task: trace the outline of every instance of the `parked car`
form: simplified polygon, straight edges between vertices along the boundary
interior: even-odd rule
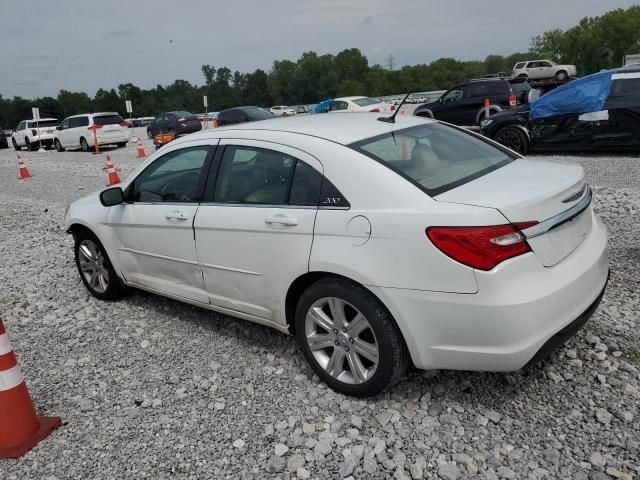
[[[106,301],[120,297],[128,287],[135,287],[271,327],[296,336],[306,359],[323,382],[344,394],[361,396],[377,394],[390,382],[401,377],[409,361],[421,369],[516,370],[542,358],[581,328],[598,304],[608,279],[607,229],[594,213],[591,193],[580,165],[525,159],[483,137],[436,121],[408,116],[388,124],[375,115],[355,113],[350,115],[309,115],[211,130],[174,141],[154,154],[122,184],[74,202],[67,211],[64,227],[74,235],[74,252],[80,278],[91,294]]]
[[[490,98],[490,112],[495,113],[512,107],[517,104],[517,98],[508,80],[493,78],[469,80],[448,90],[436,101],[422,105],[416,108],[413,115],[432,118],[463,126],[474,126],[479,125],[486,115],[485,106],[485,99]]]
[[[300,105],[296,107],[296,114],[303,114],[308,112],[307,107],[303,105]]]
[[[246,106],[242,107],[237,107],[219,112],[217,116],[218,126],[222,126],[255,121],[275,118],[275,116],[270,112],[262,108],[253,106]]]
[[[530,61],[518,62],[514,67],[512,73],[512,77],[525,77],[534,80],[553,78],[561,81],[570,78],[576,77],[577,71],[575,65],[559,65],[549,60],[536,60]]]
[[[59,122],[56,118],[43,118],[38,121],[34,120],[23,120],[17,126],[12,136],[12,143],[15,150],[19,151],[24,147],[28,150],[34,151],[39,149],[41,145],[46,148],[50,148],[53,145],[54,131]]]
[[[296,114],[296,110],[294,108],[287,106],[274,106],[270,108],[270,113],[277,116],[292,116]]]
[[[380,100],[361,96],[354,96],[350,97],[335,98],[329,108],[329,112],[374,112],[389,113],[395,110],[395,106],[381,101]]]
[[[603,151],[623,150],[640,152],[640,67],[627,67],[598,73],[578,79],[555,89],[531,103],[510,111],[504,111],[492,116],[481,124],[481,133],[521,154],[537,151]]]
[[[99,146],[108,145],[116,145],[121,148],[126,146],[131,134],[126,121],[116,112],[103,112],[96,113],[76,115],[65,118],[55,130],[54,139],[55,149],[61,152],[67,149],[80,149],[87,152],[95,147],[94,132]]]
[[[176,137],[187,134],[196,132],[202,130],[202,125],[197,116],[189,112],[183,111],[172,111],[163,113],[157,116],[152,123],[147,126],[147,133],[150,138],[161,133],[168,133]]]
[[[4,129],[0,126],[0,148],[8,148],[8,138]]]
[[[137,119],[139,122],[139,126],[146,126],[151,124],[155,118],[156,117],[141,117]]]

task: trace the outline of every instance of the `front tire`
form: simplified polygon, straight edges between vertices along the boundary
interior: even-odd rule
[[[63,152],[65,151],[64,146],[63,148],[59,140],[60,139],[55,139],[54,144],[55,147],[58,152]]]
[[[408,353],[399,329],[387,309],[365,288],[347,280],[333,277],[323,279],[311,285],[302,295],[297,306],[295,320],[296,335],[304,355],[317,375],[331,388],[342,393],[359,397],[375,395],[403,376],[408,363]]]
[[[90,148],[87,141],[84,137],[81,137],[80,140],[80,146],[83,152],[89,152],[90,150]]]
[[[126,289],[122,284],[117,276],[104,248],[96,236],[84,229],[75,235],[75,243],[74,248],[76,265],[78,269],[81,279],[88,291],[97,298],[104,300],[115,300],[120,298],[126,293]]]
[[[16,138],[12,138],[12,140],[13,148],[17,151],[21,151],[22,149],[22,147],[18,145],[15,139]]]
[[[504,127],[497,131],[493,139],[499,143],[522,155],[526,155],[528,153],[529,145],[528,139],[523,131],[518,128],[507,126],[509,127]]]

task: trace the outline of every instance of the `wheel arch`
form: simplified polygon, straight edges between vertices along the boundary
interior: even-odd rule
[[[420,109],[417,113],[416,111],[415,116],[425,117],[433,119],[435,119],[435,117],[431,109],[426,108],[424,109]]]
[[[498,105],[493,104],[489,106],[489,115],[501,112],[502,108]],[[481,107],[478,111],[476,115],[476,124],[479,124],[481,118],[484,116],[485,112],[485,107]]]

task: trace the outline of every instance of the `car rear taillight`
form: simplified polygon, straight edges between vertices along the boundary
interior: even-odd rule
[[[118,125],[122,127],[128,127],[128,123],[126,121],[122,121],[121,123],[120,121]]]
[[[35,136],[37,135],[37,130],[35,129],[31,129],[32,135]]]
[[[490,270],[503,261],[531,251],[521,230],[536,224],[538,222],[525,222],[525,223],[480,227],[430,227],[426,229],[426,234],[433,244],[447,256],[463,264],[476,269],[486,271]]]
[[[509,98],[509,103],[511,107],[516,106],[516,96],[514,95],[510,95]]]
[[[380,109],[378,108],[373,108],[375,109],[371,109],[370,112],[374,112],[379,113],[380,111]]]
[[[95,124],[92,126],[88,127],[88,130],[99,129],[103,127],[103,125]]]
[[[391,111],[395,111],[396,109],[395,105],[391,105],[390,108]]]

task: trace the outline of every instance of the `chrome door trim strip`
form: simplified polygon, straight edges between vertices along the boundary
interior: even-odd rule
[[[592,201],[592,193],[591,189],[588,185],[581,200],[571,208],[546,220],[526,229],[522,230],[522,232],[527,239],[533,238],[542,235],[559,226],[569,221],[581,213],[588,208]]]
[[[121,251],[156,258],[183,263],[191,265],[198,265],[198,262],[181,259],[148,252],[145,252],[125,247],[119,247],[118,250]]]
[[[258,272],[249,271],[235,268],[216,265],[204,263],[199,263],[200,266],[209,268],[222,270],[240,273],[257,276],[262,276],[262,274]]]

